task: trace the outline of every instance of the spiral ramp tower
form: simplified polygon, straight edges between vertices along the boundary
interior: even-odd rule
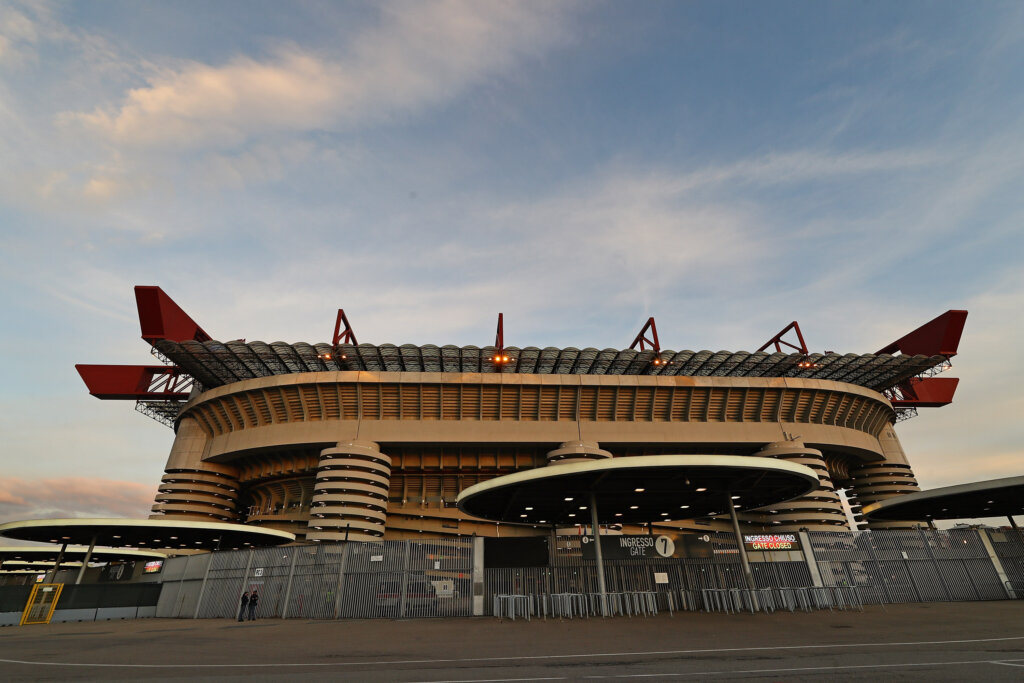
[[[836,491],[821,451],[806,447],[802,442],[793,440],[769,443],[753,456],[782,459],[811,468],[819,477],[819,488],[807,496],[771,506],[770,510],[761,510],[774,529],[788,531],[806,530],[815,531],[844,531],[848,529],[847,518],[839,495]]]
[[[380,451],[378,443],[367,441],[340,442],[334,447],[322,451],[314,488],[307,540],[322,541],[364,541],[380,539],[384,537],[392,459]]]
[[[213,520],[224,522],[234,522],[239,520],[238,509],[239,485],[237,469],[230,465],[202,461],[202,455],[208,438],[194,418],[185,418],[180,422],[174,443],[152,509],[151,519]]]
[[[574,463],[605,459],[613,457],[611,452],[601,449],[596,441],[571,441],[562,443],[558,448],[547,453],[548,465],[554,465]]]
[[[889,529],[913,528],[919,525],[920,521],[876,521],[869,523],[863,521],[862,509],[868,505],[897,496],[917,492],[920,488],[909,464],[890,462],[881,462],[851,466],[849,470],[850,478],[849,482],[850,486],[847,493],[855,520],[860,528]]]

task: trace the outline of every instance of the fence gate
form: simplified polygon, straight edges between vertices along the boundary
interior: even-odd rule
[[[829,586],[856,586],[864,603],[892,603],[1004,599],[1006,594],[977,529],[920,530],[881,530],[849,533],[811,532],[812,549],[823,583]]]
[[[442,616],[470,616],[472,607],[471,580],[473,547],[471,539],[420,541],[388,541],[361,543],[317,544],[214,553],[200,596],[196,614],[199,618],[223,618],[238,617],[242,592],[256,592],[260,597],[255,617],[322,619],[345,618],[396,618]]]

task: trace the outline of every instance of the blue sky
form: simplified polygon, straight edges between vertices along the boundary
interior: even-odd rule
[[[173,435],[123,404],[89,398],[72,366],[76,363],[148,363],[135,314],[132,285],[159,284],[215,337],[314,342],[330,339],[335,309],[345,307],[362,342],[484,344],[491,342],[497,311],[504,311],[508,344],[625,347],[651,314],[666,348],[752,350],[795,318],[813,351],[871,352],[951,307],[971,311],[953,373],[962,379],[956,402],[900,425],[898,431],[923,485],[928,487],[1022,473],[1020,361],[1024,299],[1024,8],[1019,3],[493,2],[183,2],[23,3],[0,2],[0,395],[0,519],[59,513],[145,515]]]

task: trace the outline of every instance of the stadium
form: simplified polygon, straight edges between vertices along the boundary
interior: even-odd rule
[[[626,349],[505,347],[502,315],[493,346],[360,345],[344,312],[339,310],[331,343],[216,341],[157,286],[135,287],[142,336],[161,365],[76,365],[91,394],[101,399],[135,400],[137,409],[173,428],[176,434],[152,510],[152,518],[236,522],[294,533],[299,541],[355,541],[475,536],[528,536],[552,533],[551,525],[523,514],[519,523],[484,521],[461,512],[455,504],[460,491],[496,477],[552,464],[637,456],[723,455],[772,457],[805,465],[817,472],[820,487],[802,498],[742,513],[740,520],[745,532],[850,531],[850,523],[839,492],[844,489],[857,527],[910,528],[918,521],[864,521],[862,507],[920,489],[894,428],[922,408],[950,404],[958,379],[936,376],[950,368],[968,313],[952,309],[873,353],[810,352],[795,321],[754,352],[662,350],[652,317]],[[655,530],[721,531],[730,528],[727,514],[688,519],[684,509],[652,525]],[[644,531],[626,524],[624,534]]]

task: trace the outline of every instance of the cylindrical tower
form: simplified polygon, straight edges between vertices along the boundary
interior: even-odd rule
[[[918,520],[864,522],[861,513],[862,507],[896,496],[915,492],[920,490],[914,474],[891,425],[884,428],[878,439],[886,460],[849,466],[850,477],[847,492],[853,514],[860,528],[885,529],[912,528],[921,524]]]
[[[817,490],[801,498],[772,506],[766,521],[772,524],[773,528],[782,531],[797,531],[801,529],[816,531],[845,531],[848,527],[847,519],[839,496],[835,489],[821,451],[807,447],[800,441],[771,442],[753,455],[760,457],[769,457],[787,460],[813,469],[819,477],[819,486]]]
[[[186,417],[179,422],[176,435],[152,510],[151,519],[184,519],[231,522],[238,521],[237,503],[239,488],[237,467],[218,463],[204,462],[202,458],[206,448],[208,437],[194,418]]]
[[[385,526],[391,470],[391,458],[381,453],[377,443],[368,441],[347,441],[322,451],[313,494],[309,530],[306,535],[307,540],[346,540],[363,541],[383,538]]]
[[[548,465],[564,464],[609,458],[613,457],[611,452],[601,449],[596,441],[571,441],[562,443],[557,449],[547,452]]]

